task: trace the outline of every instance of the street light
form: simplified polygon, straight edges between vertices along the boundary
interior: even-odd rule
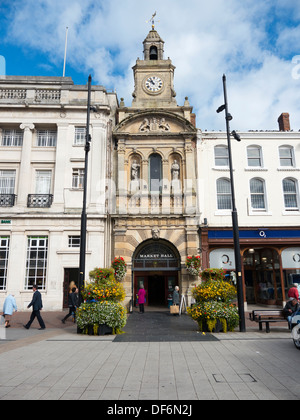
[[[237,211],[235,203],[234,181],[233,178],[232,157],[231,150],[231,141],[230,137],[231,135],[238,141],[242,140],[235,130],[230,133],[230,128],[229,123],[232,119],[231,115],[228,111],[227,93],[226,86],[226,77],[227,76],[223,75],[224,105],[221,105],[217,110],[217,114],[225,110],[226,129],[227,133],[228,152],[229,162],[230,176],[231,188],[232,210],[232,222],[233,228],[234,248],[236,268],[237,286],[238,307],[239,313],[239,324],[240,332],[246,332],[245,324],[244,301],[243,284],[242,280],[240,247],[238,222]]]
[[[88,154],[90,150],[90,144],[91,138],[89,132],[90,119],[90,115],[91,105],[90,106],[91,98],[91,86],[92,78],[89,74],[88,83],[88,90],[87,113],[86,133],[85,154],[85,165],[84,172],[83,195],[83,202],[81,218],[81,224],[80,247],[79,277],[78,286],[79,292],[78,296],[79,300],[78,304],[80,305],[83,301],[81,293],[83,289],[85,276],[85,269],[86,247],[86,234],[87,222],[86,207],[87,185],[88,161]]]

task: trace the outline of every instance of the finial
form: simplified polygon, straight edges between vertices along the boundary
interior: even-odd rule
[[[154,19],[156,15],[156,11],[155,11],[151,18],[147,21],[145,22],[147,23],[151,22],[152,24],[152,29],[153,31],[155,27],[155,20]],[[156,21],[156,22],[160,22],[158,21]]]

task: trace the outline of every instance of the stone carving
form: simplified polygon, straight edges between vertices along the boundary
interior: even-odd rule
[[[138,130],[141,132],[146,132],[155,131],[164,132],[168,132],[170,131],[170,127],[168,123],[166,122],[165,118],[158,118],[154,117],[150,119],[146,118],[145,118],[142,123]]]
[[[153,228],[151,231],[153,240],[157,240],[160,239],[160,232],[159,228]]]

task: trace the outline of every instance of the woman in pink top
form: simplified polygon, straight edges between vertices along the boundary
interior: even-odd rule
[[[144,308],[145,298],[146,292],[143,285],[141,285],[139,290],[138,293],[138,297],[139,311],[140,313],[144,313]]]

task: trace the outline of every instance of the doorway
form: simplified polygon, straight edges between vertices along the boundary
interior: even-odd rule
[[[68,308],[68,304],[69,286],[72,281],[73,282],[77,285],[78,285],[79,272],[79,268],[64,268],[64,273],[63,292],[63,309]]]
[[[137,301],[137,293],[142,285],[146,291],[146,299],[145,306],[163,306],[168,307],[172,302],[173,294],[175,286],[178,285],[178,276],[177,272],[171,272],[167,273],[161,272],[151,273],[139,273],[135,275],[134,280],[134,288],[135,306],[138,306]]]

